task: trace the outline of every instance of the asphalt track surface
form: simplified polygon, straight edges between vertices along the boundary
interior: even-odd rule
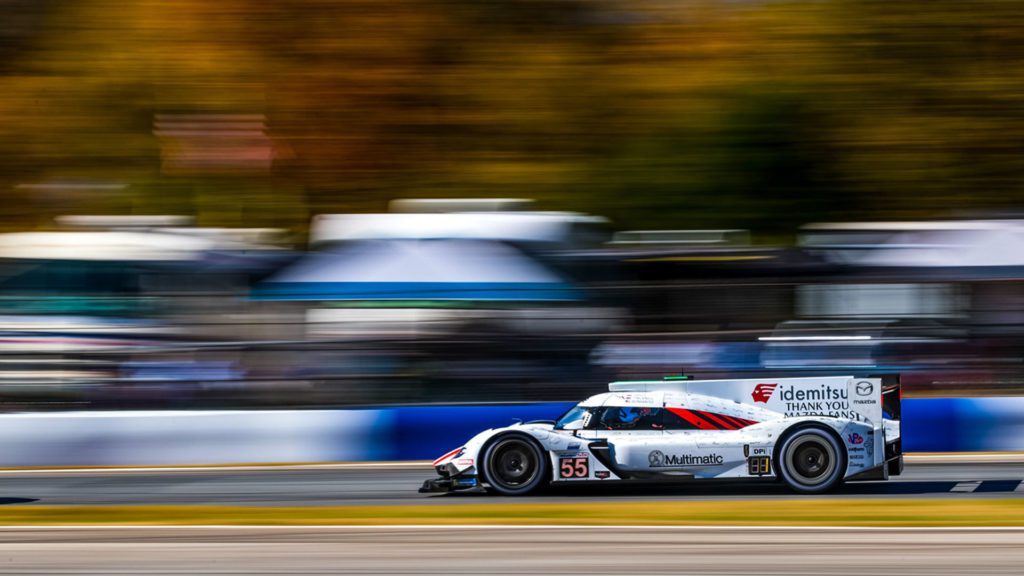
[[[771,574],[836,576],[898,573],[902,576],[953,574],[1020,574],[1024,559],[1024,531],[1011,529],[876,529],[659,527],[655,528],[619,527],[268,527],[0,528],[0,574],[449,574],[533,575],[537,574],[612,575],[702,574],[729,575]]]
[[[824,574],[831,576],[899,573],[903,576],[959,574],[1024,574],[1024,529],[978,528],[920,529],[759,527],[431,526],[186,526],[116,527],[0,526],[0,574],[401,574],[555,574],[588,575],[627,574],[801,575]],[[0,506],[199,504],[255,506],[318,506],[359,504],[456,506],[466,503],[625,501],[726,500],[800,498],[775,482],[579,485],[531,498],[501,498],[478,493],[421,495],[415,489],[433,473],[428,464],[173,469],[0,471]],[[909,463],[904,475],[887,482],[848,484],[825,498],[959,498],[1024,497],[1024,458],[1003,461],[917,460]]]
[[[406,505],[410,504],[455,505],[470,503],[714,500],[800,498],[775,481],[731,482],[685,481],[669,483],[621,483],[559,487],[539,496],[508,498],[489,495],[482,491],[421,495],[416,491],[425,479],[435,477],[429,464],[410,465],[362,465],[180,469],[150,469],[39,471],[0,471],[0,505],[162,505],[171,504],[269,506]],[[1024,497],[1024,458],[1007,461],[911,461],[902,475],[885,482],[848,483],[823,498],[961,498]]]

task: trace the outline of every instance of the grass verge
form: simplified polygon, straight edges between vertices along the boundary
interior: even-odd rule
[[[877,499],[802,499],[798,500],[699,501],[695,502],[521,503],[507,502],[483,504],[383,506],[305,507],[156,506],[11,506],[0,509],[0,525],[134,524],[139,525],[236,525],[257,524],[280,525],[492,524],[681,525],[924,526],[1024,526],[1024,499],[916,500]]]

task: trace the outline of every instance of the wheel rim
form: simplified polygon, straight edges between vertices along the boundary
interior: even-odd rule
[[[506,440],[495,446],[490,460],[491,480],[507,488],[518,488],[529,484],[536,476],[538,472],[538,463],[533,450],[523,442],[516,440]]]
[[[815,436],[803,436],[795,439],[789,447],[786,457],[787,468],[798,482],[805,485],[818,485],[827,481],[832,475],[836,468],[836,454],[832,445],[822,438]]]

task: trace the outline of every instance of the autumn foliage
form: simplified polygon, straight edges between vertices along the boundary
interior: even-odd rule
[[[1010,1],[907,1],[475,0],[83,0],[76,2],[7,0],[0,35],[0,179],[2,225],[9,229],[44,226],[58,213],[188,213],[214,225],[284,226],[300,229],[313,213],[381,210],[390,197],[536,197],[545,207],[601,213],[627,228],[733,226],[785,233],[807,220],[923,217],[1012,208],[1024,200],[1024,65],[1024,7]],[[51,189],[34,185],[51,182],[117,183],[126,185]]]

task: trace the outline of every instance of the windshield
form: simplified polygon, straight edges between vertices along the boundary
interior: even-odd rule
[[[592,428],[607,430],[661,430],[663,427],[660,408],[642,407],[608,406],[600,409],[595,416],[596,423]]]
[[[585,428],[589,422],[591,415],[591,409],[580,406],[575,406],[558,419],[554,429],[578,430]]]

